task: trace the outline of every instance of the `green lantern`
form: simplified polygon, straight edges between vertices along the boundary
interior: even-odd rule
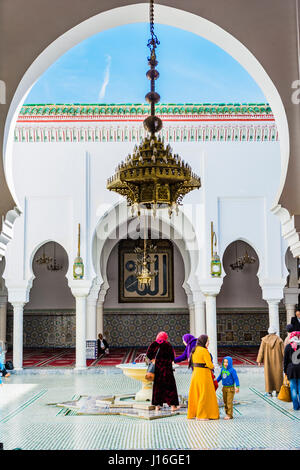
[[[217,253],[218,252],[214,252],[211,261],[211,276],[214,277],[220,277],[222,271],[220,258]]]
[[[216,234],[213,230],[213,222],[211,222],[211,276],[214,277],[220,277],[222,272],[222,270],[220,258],[217,253],[217,251],[213,251],[213,246],[214,244],[216,248],[217,243],[217,239]]]
[[[77,280],[79,279],[83,279],[84,275],[84,266],[82,258],[80,256],[80,224],[78,224],[78,251],[77,256],[74,261],[73,266],[73,278]]]

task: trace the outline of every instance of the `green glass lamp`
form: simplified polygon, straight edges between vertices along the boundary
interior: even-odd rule
[[[216,234],[213,229],[213,222],[211,222],[211,276],[214,277],[220,277],[222,273],[222,268],[220,258],[216,250],[214,252],[213,247],[214,244],[216,248],[217,243],[217,239]]]
[[[84,266],[82,258],[80,256],[80,224],[78,224],[78,249],[77,256],[74,261],[73,268],[73,278],[76,280],[83,279],[84,275]]]

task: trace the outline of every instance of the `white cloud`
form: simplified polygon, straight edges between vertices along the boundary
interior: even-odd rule
[[[107,55],[106,58],[107,65],[106,66],[104,74],[104,78],[101,89],[99,93],[99,98],[100,100],[104,98],[106,92],[106,88],[109,82],[110,76],[110,70],[111,60],[111,56]]]

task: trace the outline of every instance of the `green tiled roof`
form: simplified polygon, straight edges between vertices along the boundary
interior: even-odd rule
[[[20,116],[53,116],[72,116],[81,115],[90,116],[113,115],[146,115],[150,113],[150,105],[142,103],[113,104],[104,104],[100,103],[92,104],[80,104],[76,103],[74,104],[29,104],[23,105],[20,112]],[[174,115],[185,115],[189,114],[194,115],[221,115],[225,114],[230,115],[236,114],[253,115],[268,115],[273,113],[268,103],[205,103],[197,104],[189,103],[179,104],[162,104],[156,105],[156,113],[165,115],[169,114]]]

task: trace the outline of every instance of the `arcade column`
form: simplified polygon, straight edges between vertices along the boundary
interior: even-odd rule
[[[286,320],[287,324],[291,323],[291,318],[295,315],[296,307],[298,303],[298,299],[300,294],[300,289],[297,287],[285,287],[284,290],[284,300],[286,311]]]
[[[275,329],[278,336],[280,336],[280,331],[279,312],[279,304],[281,299],[269,299],[271,300],[267,300],[269,311],[269,327],[271,327]]]
[[[97,330],[98,334],[100,333],[104,335],[104,301],[99,299],[97,302],[97,308],[96,306],[97,312]]]
[[[277,335],[280,336],[279,308],[279,304],[281,300],[284,296],[284,288],[286,281],[285,279],[280,279],[276,282],[271,282],[267,280],[260,282],[260,285],[262,289],[263,299],[267,302],[268,306],[269,314],[269,326],[275,329]]]
[[[97,315],[96,311],[97,303],[97,299],[95,298],[91,298],[89,295],[87,298],[87,320],[86,324],[87,328],[86,333],[87,340],[94,341],[96,340],[97,336]]]
[[[13,307],[13,360],[14,370],[22,370],[23,366],[23,311],[25,302],[17,301],[13,301],[15,302],[11,302]]]
[[[205,308],[205,301],[203,297],[203,300],[197,300],[194,304],[194,316],[195,332],[195,336],[198,337],[203,334],[206,334],[206,329]]]
[[[213,362],[216,367],[218,366],[218,359],[217,336],[217,319],[216,298],[220,291],[223,282],[222,278],[216,278],[212,279],[208,279],[204,284],[203,282],[200,286],[202,292],[205,296],[206,316],[206,333],[209,338],[209,350],[213,357]]]
[[[29,293],[32,285],[32,281],[25,280],[21,280],[17,281],[16,280],[6,279],[6,284],[8,295],[8,302],[10,302],[13,308],[13,364],[15,370],[22,370],[23,366],[23,312],[24,306],[29,300]]]
[[[194,305],[191,301],[191,303],[188,303],[189,313],[189,321],[190,328],[189,330],[191,335],[196,336],[195,327],[195,312]]]
[[[81,370],[86,369],[86,327],[87,305],[87,297],[90,291],[91,285],[91,281],[81,280],[72,280],[69,285],[74,296],[76,301],[76,359],[75,370]]]
[[[6,342],[6,332],[7,314],[7,296],[0,296],[0,341]]]
[[[207,334],[209,338],[209,349],[213,357],[213,361],[214,365],[218,365],[217,337],[217,323],[216,300],[216,294],[207,294],[206,297],[206,314]]]

